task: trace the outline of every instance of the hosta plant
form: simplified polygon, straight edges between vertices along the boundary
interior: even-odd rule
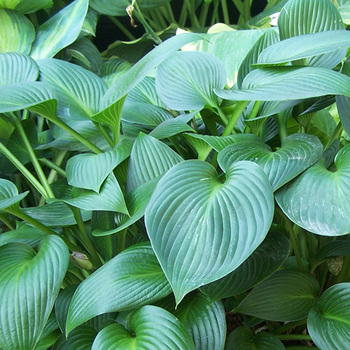
[[[184,1],[178,18],[174,1],[92,1],[84,0],[64,1],[0,1],[0,290],[0,350],[86,350],[165,350],[217,350],[350,349],[350,66],[349,0],[269,0],[263,12],[251,17],[255,2],[234,0],[228,9],[226,1]],[[96,24],[107,15],[130,39],[134,39],[122,18],[146,30],[143,37],[128,43],[117,41],[100,54]],[[238,15],[234,24],[230,8]],[[275,27],[271,19],[279,17]],[[222,12],[224,24],[218,23]]]

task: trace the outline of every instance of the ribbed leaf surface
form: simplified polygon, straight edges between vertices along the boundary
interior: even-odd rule
[[[221,89],[225,86],[226,80],[226,74],[224,66],[219,59],[212,55],[202,52],[178,52],[169,58],[157,68],[156,79],[156,86],[159,97],[169,108],[176,110],[187,110],[202,109],[205,105],[214,106],[218,106],[217,98],[213,91],[216,88]]]
[[[76,0],[57,13],[38,28],[36,38],[33,44],[31,55],[34,59],[50,58],[55,56],[59,51],[75,41],[80,34],[85,17],[87,13],[89,2],[88,0]]]
[[[28,245],[32,247],[37,247],[43,238],[47,235],[40,230],[24,224],[19,228],[15,230],[5,232],[0,235],[0,247],[8,243],[22,243]]]
[[[33,349],[38,341],[51,312],[56,297],[68,267],[69,256],[67,247],[59,237],[51,235],[43,239],[37,254],[31,247],[17,243],[13,243],[0,247],[0,265],[2,273],[0,277],[0,297],[2,301],[0,312],[0,347],[4,349]]]
[[[254,288],[240,304],[233,311],[250,315],[267,320],[276,321],[294,321],[305,318],[308,314],[315,301],[319,290],[319,285],[317,280],[308,273],[295,270],[282,270],[275,273]]]
[[[11,52],[20,52],[25,54],[29,54],[33,42],[35,38],[35,30],[33,24],[29,20],[29,19],[15,11],[1,8],[0,9],[0,53]]]
[[[18,203],[24,198],[25,198],[29,191],[27,191],[21,194],[18,194],[18,192],[17,188],[11,181],[4,179],[0,179],[0,210],[3,210]]]
[[[343,127],[345,131],[349,136],[350,132],[350,98],[346,96],[336,96],[336,103],[338,111],[339,116]]]
[[[221,279],[202,287],[201,286],[201,291],[210,297],[211,300],[218,300],[239,294],[253,287],[276,271],[282,264],[289,255],[290,245],[288,240],[285,236],[270,233],[261,244],[244,263],[231,273]]]
[[[159,182],[152,196],[145,213],[145,222],[152,246],[176,296],[177,305],[187,293],[203,285],[214,281],[226,275],[242,264],[264,239],[271,223],[274,205],[271,187],[265,174],[261,168],[252,162],[237,162],[226,170],[226,183],[221,183],[215,170],[210,164],[200,161],[192,160],[179,163],[167,172]]]
[[[350,346],[350,283],[341,283],[331,287],[324,292],[318,302],[311,310],[309,314],[307,323],[310,336],[320,350],[339,349],[348,349]]]
[[[52,348],[52,350],[86,350],[91,349],[92,344],[97,334],[97,332],[92,326],[88,325],[82,325],[73,330],[69,335],[67,340],[63,333],[58,340]]]
[[[350,211],[350,179],[349,175],[350,167],[350,145],[347,145],[338,152],[334,162],[337,169],[335,172],[327,170],[323,161],[317,163],[289,184],[280,190],[276,195],[277,202],[283,211],[293,222],[309,231],[320,235],[329,236],[334,236],[346,234],[350,231],[350,223],[349,219]]]
[[[193,342],[184,325],[174,316],[170,313],[158,307],[152,306],[145,306],[130,314],[124,327],[119,324],[112,324],[104,328],[97,336],[92,346],[92,350],[130,350],[134,349],[143,350],[153,350],[157,349],[168,350],[195,350]]]
[[[35,12],[41,9],[43,9],[50,8],[53,4],[53,0],[0,0],[0,8],[7,8],[16,10],[18,12],[25,14]]]
[[[350,96],[350,78],[345,75],[325,68],[311,67],[301,67],[297,68],[289,67],[283,67],[279,68],[267,68],[255,69],[246,76],[242,84],[242,89],[220,90],[215,91],[218,96],[225,99],[241,101],[248,100],[277,101],[293,100],[309,98],[327,95],[343,95]]]
[[[339,256],[350,255],[350,240],[339,239],[341,240],[332,241],[325,244],[320,248],[317,254],[317,258],[331,258]]]
[[[271,148],[261,140],[247,144],[243,143],[237,143],[229,146],[219,153],[218,160],[220,167],[225,170],[234,162],[242,160],[250,160],[260,165],[267,175],[274,191],[281,187],[309,167],[317,162],[321,158],[323,150],[323,145],[316,136],[304,134],[293,134],[284,139],[281,148],[274,152],[272,152]]]
[[[129,156],[132,144],[130,140],[125,139],[118,143],[117,145],[113,150],[96,155],[95,154],[87,153],[80,154],[73,157],[68,160],[66,167],[67,180],[71,186],[88,189],[99,192],[101,185],[114,168]]]
[[[171,290],[169,285],[157,261],[151,248],[148,244],[139,244],[128,249],[119,254],[96,271],[92,275],[79,285],[70,305],[66,326],[67,334],[79,325],[95,316],[108,312],[132,309],[153,302],[170,294]]]
[[[128,179],[127,186],[129,191],[146,183],[149,181],[162,175],[175,165],[183,160],[180,156],[169,147],[162,142],[150,136],[140,133],[140,134],[135,141],[131,152],[128,170]]]

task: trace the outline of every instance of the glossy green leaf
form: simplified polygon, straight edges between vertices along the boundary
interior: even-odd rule
[[[271,148],[261,140],[247,144],[243,143],[237,143],[229,146],[219,153],[218,160],[220,167],[224,170],[228,168],[234,162],[242,160],[250,160],[260,165],[267,175],[274,191],[276,190],[294,178],[306,169],[317,162],[321,158],[323,150],[323,146],[316,136],[305,134],[293,134],[284,139],[281,148],[274,152],[272,152]]]
[[[350,4],[348,0],[339,0],[337,1],[338,5],[338,10],[341,16],[344,23],[344,24],[349,25],[350,23]]]
[[[326,0],[291,0],[283,7],[278,19],[278,26],[281,40],[297,36],[325,31],[340,30],[344,30],[344,25],[341,16],[332,1]],[[341,49],[322,55],[315,56],[303,61],[307,65],[316,65],[324,67],[333,67],[345,57],[347,49]]]
[[[345,131],[349,136],[350,134],[350,113],[349,115],[350,109],[350,98],[346,96],[336,96],[336,103],[338,111],[339,116],[343,127]]]
[[[97,332],[92,326],[88,325],[81,325],[74,330],[70,333],[67,339],[63,333],[58,340],[52,348],[52,350],[84,350],[91,349],[92,344],[97,334]]]
[[[329,288],[324,292],[318,302],[311,310],[308,317],[307,323],[309,334],[316,345],[320,350],[339,349],[346,349],[350,347],[350,293],[350,283],[340,283]]]
[[[201,287],[201,291],[210,297],[211,300],[218,300],[240,294],[256,285],[260,282],[268,277],[278,269],[289,255],[290,247],[289,241],[286,237],[279,234],[270,233],[261,244],[244,263],[235,270],[226,276],[216,281],[205,286]]]
[[[11,52],[13,53],[6,53],[0,54],[0,86],[10,84],[22,82],[27,81],[36,81],[39,75],[39,71],[38,67],[33,59],[26,55],[19,53]]]
[[[79,286],[70,305],[66,326],[67,334],[79,325],[95,316],[108,312],[132,309],[152,302],[162,298],[171,293],[170,287],[162,271],[151,248],[148,244],[139,244],[139,245],[131,247],[119,254],[96,271],[83,282]]]
[[[172,287],[178,305],[187,293],[203,285],[214,281],[230,273],[246,260],[264,239],[271,223],[274,205],[271,187],[265,174],[261,168],[252,162],[237,162],[226,170],[226,180],[223,184],[218,178],[216,170],[209,163],[193,160],[189,160],[178,164],[168,171],[159,182],[152,196],[145,213],[145,221],[147,230],[152,246],[163,269]]]
[[[174,119],[170,119],[166,120],[157,126],[149,135],[158,139],[163,139],[168,138],[181,133],[188,132],[194,132],[196,131],[189,126],[189,125],[182,121],[177,118],[172,118]]]
[[[269,333],[263,332],[259,332],[256,334],[248,328],[242,327],[237,327],[234,331],[230,333],[226,341],[225,350],[285,350],[283,343],[276,337]]]
[[[349,214],[349,179],[348,175],[350,168],[350,144],[340,150],[337,154],[334,162],[337,170],[333,172],[325,167],[324,161],[320,161],[279,191],[276,195],[277,202],[283,211],[293,222],[309,231],[320,235],[329,236],[334,236],[347,234],[350,230]]]
[[[29,19],[17,12],[12,10],[0,8],[0,53],[11,52],[20,52],[25,54],[29,54],[33,42],[35,38],[35,30],[33,24],[29,20]]]
[[[70,158],[67,163],[66,168],[67,180],[71,186],[92,190],[98,193],[103,182],[116,166],[126,159],[130,154],[132,144],[130,140],[126,139],[117,144],[117,145],[113,150],[96,155],[95,154],[87,153],[80,154]]]
[[[242,84],[242,89],[220,90],[215,91],[218,96],[224,99],[241,101],[250,100],[275,101],[282,101],[303,99],[327,95],[343,95],[350,96],[350,78],[345,75],[325,68],[311,67],[301,67],[297,68],[291,67],[276,67],[274,68],[267,68],[255,69],[246,76]]]
[[[348,255],[350,255],[350,240],[346,240],[342,239],[340,240],[332,241],[325,244],[320,248],[317,254],[317,258],[331,258],[339,256]]]
[[[52,309],[68,266],[69,256],[67,247],[58,236],[51,235],[42,240],[37,254],[31,247],[17,243],[13,243],[0,247],[0,264],[2,272],[0,279],[0,295],[3,303],[0,312],[0,346],[4,349],[33,349],[39,340]]]
[[[217,98],[213,91],[216,88],[221,89],[225,86],[226,80],[226,74],[225,69],[221,61],[214,56],[203,52],[188,52],[184,51],[175,53],[157,68],[156,79],[156,86],[159,97],[169,108],[176,110],[188,110],[201,109],[206,105],[214,107],[218,105]]]
[[[87,13],[89,2],[88,0],[75,0],[41,25],[38,27],[36,38],[33,44],[31,55],[34,59],[50,58],[55,56],[58,52],[75,41],[80,34],[85,17]]]
[[[162,142],[150,136],[140,133],[140,134],[135,141],[132,149],[129,162],[127,186],[129,191],[147,182],[164,174],[177,163],[178,163],[184,160],[168,146]]]
[[[77,287],[76,285],[70,285],[63,289],[62,289],[56,299],[55,304],[55,313],[58,324],[60,328],[63,333],[65,332],[66,325],[66,321],[69,307],[71,300]]]
[[[319,291],[319,285],[317,280],[309,274],[305,272],[294,270],[282,270],[276,272],[271,276],[255,287],[239,305],[233,311],[273,321],[295,321],[305,318],[308,314],[314,303]]]
[[[0,235],[0,247],[8,243],[22,243],[28,245],[32,247],[37,247],[43,238],[48,236],[40,230],[25,224],[20,227],[14,230],[5,232]]]
[[[123,59],[119,58],[112,58],[107,61],[103,62],[101,67],[100,68],[99,74],[102,78],[108,87],[112,86],[113,84],[117,82],[120,77],[132,66],[131,63]]]
[[[11,181],[4,179],[0,179],[0,210],[3,210],[9,207],[16,205],[18,206],[18,204],[22,199],[26,197],[29,192],[30,191],[27,191],[21,194],[18,194],[18,192],[17,188]]]
[[[15,10],[23,14],[32,13],[37,11],[41,9],[46,9],[52,7],[53,3],[53,0],[0,0],[0,8],[6,8]]]
[[[165,350],[195,350],[193,342],[184,325],[174,316],[170,313],[156,306],[145,306],[129,314],[124,326],[120,324],[112,324],[104,328],[97,336],[92,346],[92,350],[131,350],[133,349],[148,350],[160,349]]]
[[[259,55],[257,63],[263,65],[276,65],[311,57],[343,49],[347,49],[350,45],[350,33],[345,30],[334,30],[332,31],[320,32],[316,33],[301,35],[283,40],[272,45],[263,50]],[[344,57],[339,56],[339,62],[333,61],[330,62],[326,61],[315,62],[315,66],[318,66],[328,68],[332,68],[340,62],[345,56],[346,52],[344,52]]]
[[[38,61],[39,64],[41,81],[50,86],[55,92],[58,98],[58,114],[75,119],[86,119],[91,117],[100,111],[100,101],[107,89],[102,79],[93,73],[79,66],[65,61],[54,59],[46,59]]]

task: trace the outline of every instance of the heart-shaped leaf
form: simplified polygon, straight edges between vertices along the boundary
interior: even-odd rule
[[[17,243],[13,243],[0,247],[0,265],[2,273],[0,277],[0,295],[2,302],[0,313],[0,347],[4,349],[33,349],[38,341],[49,317],[62,282],[68,268],[69,256],[67,247],[58,236],[50,235],[42,240],[37,254],[31,247]]]
[[[210,297],[211,300],[218,300],[239,294],[253,287],[276,271],[282,264],[289,255],[290,245],[288,239],[283,235],[270,233],[261,244],[244,263],[231,273],[221,279],[202,287],[201,286],[201,291]]]
[[[203,285],[214,281],[226,275],[242,264],[264,239],[271,223],[274,205],[271,187],[265,174],[261,168],[252,162],[237,162],[226,170],[226,180],[223,184],[218,178],[216,170],[209,164],[202,161],[190,160],[178,164],[168,171],[159,182],[151,198],[145,213],[145,222],[152,246],[175,294],[177,305],[187,293]]]
[[[32,47],[31,56],[35,59],[50,58],[55,56],[58,52],[76,40],[81,31],[84,20],[87,13],[89,2],[88,0],[76,0],[65,7],[44,23],[37,28],[37,35]]]
[[[239,305],[233,311],[250,315],[267,320],[276,321],[294,321],[302,319],[306,317],[314,303],[319,291],[319,285],[317,280],[312,276],[305,272],[293,270],[282,270],[276,272],[271,276],[255,287]]]
[[[253,161],[261,166],[267,175],[274,191],[281,187],[309,167],[317,162],[322,157],[323,145],[316,136],[304,134],[292,134],[283,140],[282,147],[275,152],[272,152],[271,148],[261,140],[247,144],[243,143],[237,143],[229,146],[219,153],[218,160],[220,166],[223,170],[227,169],[234,161],[247,160]]]
[[[346,349],[350,347],[350,307],[350,283],[340,283],[329,288],[323,293],[318,302],[311,310],[308,317],[307,324],[309,333],[312,339],[320,350],[339,349]]]
[[[277,338],[270,333],[262,332],[255,334],[248,328],[242,327],[238,327],[232,332],[231,332],[226,341],[225,350],[285,350],[283,343]]]
[[[139,244],[128,249],[119,254],[104,265],[83,282],[79,286],[70,304],[66,326],[67,334],[77,326],[98,315],[109,312],[133,309],[146,304],[153,302],[170,294],[171,290],[169,285],[159,265],[149,244]]]
[[[97,336],[92,346],[92,350],[105,350],[109,349],[118,350],[128,350],[135,349],[149,350],[153,349],[172,350],[195,350],[193,342],[184,325],[174,316],[170,313],[156,306],[145,306],[131,313],[128,317],[125,323],[125,327],[120,324],[112,324],[104,328]]]
[[[3,210],[7,208],[16,205],[18,208],[18,204],[22,199],[26,197],[29,192],[30,191],[27,191],[21,194],[18,194],[18,192],[17,188],[11,181],[4,179],[0,179],[0,210]]]
[[[349,219],[350,211],[350,187],[348,174],[350,170],[350,144],[339,150],[334,162],[337,169],[335,172],[327,169],[324,161],[320,161],[284,187],[276,193],[276,199],[278,204],[286,215],[295,223],[300,226],[313,233],[326,236],[334,236],[346,234],[350,231],[350,223]]]
[[[169,58],[157,68],[156,79],[156,89],[161,100],[170,108],[176,110],[190,110],[201,109],[206,105],[215,107],[218,105],[217,98],[213,91],[216,88],[221,89],[225,86],[226,80],[226,74],[224,66],[219,59],[212,55],[202,52],[178,52]]]
[[[132,144],[130,140],[126,139],[117,144],[117,145],[113,150],[103,153],[97,155],[89,153],[85,153],[77,155],[69,159],[66,166],[67,179],[70,185],[76,187],[94,190],[95,192],[99,192],[101,185],[114,168],[127,158],[130,154]]]

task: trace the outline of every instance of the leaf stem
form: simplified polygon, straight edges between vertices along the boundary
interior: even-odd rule
[[[239,118],[247,105],[249,101],[241,101],[237,102],[233,112],[222,135],[223,136],[227,136],[233,133],[234,133],[234,128]]]
[[[104,126],[97,122],[94,122],[95,125],[100,132],[103,136],[111,148],[114,148],[115,145],[113,141],[108,133],[105,129]]]
[[[284,334],[278,335],[280,334],[276,335],[275,335],[278,339],[283,340],[311,340],[313,339],[309,336],[311,335],[299,334]]]
[[[221,0],[222,11],[224,20],[224,22],[227,26],[228,24],[229,26],[230,22],[228,11],[226,0]]]
[[[337,283],[347,282],[349,277],[350,269],[350,256],[346,256],[345,258],[344,256],[343,264],[342,268],[338,276],[335,277],[335,282],[334,280],[335,285]]]
[[[40,163],[52,169],[48,177],[48,182],[51,183],[52,183],[53,180],[52,177],[56,176],[57,173],[61,176],[65,178],[66,176],[66,172],[53,162],[45,158],[42,158],[38,159]],[[66,153],[66,151],[65,150],[63,153],[64,157]]]
[[[128,39],[132,41],[136,40],[136,37],[122,24],[119,20],[112,16],[108,16],[108,17],[121,31]]]
[[[252,0],[244,0],[244,5],[243,3],[244,9],[244,13],[243,17],[245,23],[246,22],[250,19],[250,13],[251,15],[250,9],[250,5],[251,7],[250,2]]]
[[[273,334],[275,335],[280,334],[292,328],[294,328],[298,326],[304,325],[306,324],[306,320],[304,319],[302,320],[297,321],[293,322],[290,322],[272,331]]]
[[[10,230],[15,230],[15,228],[10,222],[6,216],[6,214],[2,213],[0,213],[0,221],[4,223]]]
[[[320,350],[316,347],[312,346],[290,346],[288,347],[287,345],[286,350],[313,350],[311,349]]]
[[[125,250],[126,237],[127,229],[127,228],[118,233],[117,239],[118,245],[118,253],[120,253]]]
[[[333,143],[337,138],[338,140],[340,136],[343,131],[343,127],[341,123],[342,122],[339,122],[333,132],[325,147],[325,150],[329,149]]]

